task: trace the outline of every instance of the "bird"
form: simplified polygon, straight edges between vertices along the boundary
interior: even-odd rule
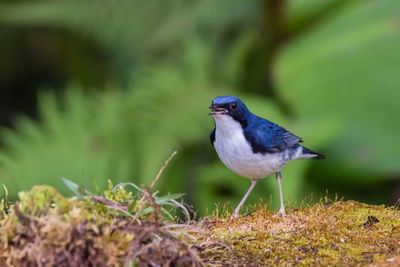
[[[282,176],[281,169],[289,162],[298,159],[310,158],[317,159],[325,159],[324,155],[315,152],[299,144],[304,141],[301,138],[293,134],[284,128],[266,119],[260,117],[252,113],[240,99],[234,96],[227,95],[225,96],[218,96],[213,99],[210,108],[212,111],[208,114],[213,117],[215,126],[210,135],[210,141],[220,159],[226,167],[238,175],[251,180],[251,185],[230,218],[238,218],[240,209],[243,205],[259,179],[265,178],[275,173],[280,195],[280,208],[277,215],[281,214],[284,218],[285,212],[281,183]]]

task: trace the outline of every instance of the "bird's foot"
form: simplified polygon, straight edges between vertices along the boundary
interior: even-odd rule
[[[239,217],[239,213],[237,212],[235,212],[231,215],[230,220],[238,219]]]
[[[285,209],[281,207],[279,211],[279,212],[272,216],[275,217],[276,217],[280,215],[284,218],[286,216]]]

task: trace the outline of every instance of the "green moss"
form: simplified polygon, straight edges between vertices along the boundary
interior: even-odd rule
[[[62,214],[67,213],[73,208],[73,204],[71,200],[66,199],[53,188],[49,186],[35,186],[28,192],[20,192],[18,195],[20,200],[19,203],[19,209],[23,212],[28,213],[33,216],[39,216],[44,213],[55,212]]]
[[[144,197],[140,204],[143,209],[148,209],[152,205],[152,211],[147,213],[142,212],[142,216],[128,212],[129,208],[132,204],[131,194],[126,192],[122,186],[105,192],[108,197],[92,196],[83,199],[62,197],[54,188],[46,186],[34,186],[30,192],[23,192],[19,194],[20,200],[12,205],[5,205],[4,200],[0,214],[1,219],[0,228],[0,266],[117,266],[135,264],[163,263],[168,262],[175,265],[190,265],[199,266],[200,262],[192,250],[182,241],[178,239],[172,234],[162,228],[168,221],[164,220],[160,208],[151,195]]]
[[[212,245],[200,251],[201,257],[207,262],[210,257],[211,264],[246,264],[250,263],[258,265],[288,264],[309,265],[319,264],[323,265],[374,264],[380,263],[384,264],[399,259],[400,251],[400,233],[398,225],[400,220],[400,213],[397,209],[390,207],[368,205],[352,201],[344,202],[340,201],[335,203],[319,203],[312,206],[289,210],[288,214],[284,219],[280,216],[274,217],[273,213],[262,206],[255,207],[255,211],[236,220],[229,220],[229,214],[225,214],[224,218],[212,217],[205,219],[209,224],[202,222],[207,228],[209,238],[206,240]],[[220,244],[218,250],[214,250],[214,244]]]

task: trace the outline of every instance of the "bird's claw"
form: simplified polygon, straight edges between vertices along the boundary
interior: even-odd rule
[[[231,215],[230,220],[234,220],[239,218],[239,213],[235,212]]]
[[[276,217],[280,215],[284,218],[286,216],[285,209],[280,208],[279,212],[273,215],[273,217]]]

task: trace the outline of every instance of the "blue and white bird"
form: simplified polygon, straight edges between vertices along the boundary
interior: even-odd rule
[[[251,179],[251,185],[247,192],[233,213],[232,217],[237,219],[241,207],[255,186],[257,181],[275,173],[279,188],[281,205],[279,212],[283,217],[285,214],[281,184],[281,170],[284,165],[291,161],[296,159],[309,158],[321,159],[326,158],[322,155],[312,151],[300,145],[302,139],[291,133],[282,127],[278,125],[251,113],[244,103],[239,98],[232,96],[218,96],[212,100],[212,104],[209,108],[213,110],[208,114],[214,117],[215,126],[210,135],[210,140],[222,162],[231,170],[240,176]]]

